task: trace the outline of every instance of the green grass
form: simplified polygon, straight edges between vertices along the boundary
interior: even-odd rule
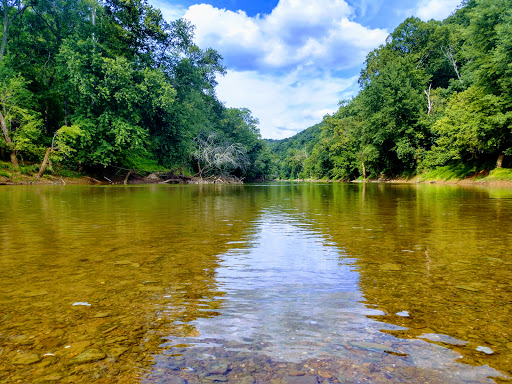
[[[0,161],[0,169],[12,170],[14,169],[11,163],[10,162],[6,162]]]
[[[492,170],[488,176],[483,179],[486,181],[512,181],[512,169],[510,168],[499,168]]]
[[[433,180],[442,180],[446,181],[456,179],[462,179],[474,175],[479,171],[474,166],[466,165],[446,165],[448,166],[439,167],[433,170],[430,170],[424,173],[419,174],[418,177],[420,181]]]
[[[33,175],[38,173],[40,168],[39,165],[37,165],[33,164],[35,165],[20,165],[19,172],[20,174],[28,176],[33,176]]]

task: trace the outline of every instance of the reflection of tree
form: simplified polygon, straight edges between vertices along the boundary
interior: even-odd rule
[[[5,331],[3,340],[16,340],[17,335],[26,335],[31,344],[22,345],[14,341],[1,344],[6,360],[13,359],[19,351],[39,354],[54,353],[56,357],[43,373],[60,372],[70,359],[88,348],[102,349],[108,358],[84,368],[74,382],[91,382],[99,373],[103,377],[111,375],[124,382],[136,382],[141,367],[152,363],[154,353],[158,352],[165,336],[192,336],[197,332],[191,324],[197,318],[215,316],[222,303],[222,293],[215,278],[219,262],[218,256],[233,247],[229,242],[244,240],[257,212],[254,200],[236,197],[244,193],[239,187],[218,186],[149,186],[128,188],[78,187],[32,189],[21,187],[1,195],[0,211],[10,218],[9,226],[0,226],[0,238],[2,242],[2,260],[0,274],[5,289],[0,296],[4,315],[0,320],[0,325]],[[12,376],[15,372],[7,369],[0,373],[0,378]],[[75,302],[89,302],[90,307],[71,306]]]
[[[510,209],[506,210],[501,204],[489,200],[487,192],[474,189],[465,190],[459,187],[436,186],[370,185],[366,187],[364,205],[361,185],[335,185],[312,189],[308,186],[298,186],[292,203],[304,212],[321,212],[323,216],[312,216],[315,225],[325,231],[340,248],[346,248],[348,255],[357,256],[360,275],[360,286],[368,305],[382,309],[387,315],[374,317],[377,320],[406,327],[406,331],[390,332],[399,337],[414,338],[426,333],[444,334],[468,342],[465,347],[445,345],[461,353],[464,357],[463,362],[474,365],[488,364],[501,371],[512,375],[512,351],[506,347],[512,337],[509,308],[512,271],[510,261],[506,258],[512,245],[510,235],[504,230],[510,223]],[[474,350],[479,345],[491,347],[497,354],[488,357]],[[395,315],[400,311],[409,311],[410,318]]]

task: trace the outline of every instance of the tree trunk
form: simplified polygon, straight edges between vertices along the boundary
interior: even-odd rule
[[[3,132],[6,143],[8,148],[12,150],[11,155],[11,162],[14,168],[17,169],[19,168],[19,163],[18,163],[15,151],[13,148],[13,144],[9,135],[9,133],[6,126],[4,118],[1,112],[0,113],[0,125]]]
[[[65,125],[69,127],[68,112],[68,101],[67,97],[64,101],[64,107],[65,121]]]
[[[202,174],[203,170],[202,170],[199,162],[198,160],[197,164],[198,166],[199,176],[202,180]]]
[[[366,170],[364,160],[362,163],[362,168],[364,181],[366,181],[367,176],[366,174]]]
[[[42,177],[46,169],[49,162],[49,157],[52,150],[51,148],[47,148],[45,154],[43,161],[40,168],[39,172],[37,176],[38,178]]]
[[[132,173],[131,169],[127,174],[124,180],[123,184],[125,185],[129,184],[128,183],[129,178]]]
[[[19,168],[19,164],[17,158],[15,150],[12,150],[10,157],[11,158],[11,162],[14,168],[17,169]]]
[[[3,18],[4,18],[3,25],[3,32],[2,39],[0,47],[0,61],[2,60],[4,55],[7,42],[9,24],[8,13],[9,10],[7,4],[7,0],[3,0],[2,4],[4,13]]]
[[[428,110],[427,114],[430,115],[432,110],[433,104],[431,98],[431,90],[432,84],[429,85],[428,93],[427,90],[424,90],[424,91],[427,97],[428,105]]]
[[[500,156],[499,154],[498,158],[496,165],[496,168],[502,168],[505,155],[502,153],[500,153]]]

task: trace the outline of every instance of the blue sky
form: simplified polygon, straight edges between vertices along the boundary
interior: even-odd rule
[[[228,70],[225,76],[218,78],[217,95],[229,107],[248,107],[260,122],[260,130],[264,138],[283,139],[321,121],[324,115],[335,111],[340,100],[349,98],[358,93],[357,78],[368,52],[384,43],[387,36],[408,16],[415,16],[425,20],[433,19],[442,20],[455,10],[462,0],[205,0],[149,0],[150,4],[160,9],[167,21],[183,17],[189,20],[196,26],[195,35],[196,44],[202,48],[212,47],[222,55]]]

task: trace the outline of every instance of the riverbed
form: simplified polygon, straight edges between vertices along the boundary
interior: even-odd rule
[[[512,375],[512,233],[512,189],[453,185],[306,183],[271,183],[239,185],[31,186],[2,186],[0,192],[0,381],[8,383],[247,383],[295,384],[338,383],[480,383],[509,382]]]

